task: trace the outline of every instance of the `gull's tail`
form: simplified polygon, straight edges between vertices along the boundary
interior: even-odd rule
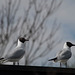
[[[5,59],[4,58],[0,58],[0,64],[4,63]]]
[[[52,59],[47,60],[49,61],[52,61],[57,62],[57,57],[56,57]]]
[[[0,58],[0,60],[3,60],[5,58]]]

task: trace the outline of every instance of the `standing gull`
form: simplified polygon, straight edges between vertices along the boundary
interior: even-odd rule
[[[19,60],[23,57],[25,53],[24,46],[25,41],[29,41],[23,37],[21,37],[18,39],[18,43],[16,47],[17,48],[14,48],[12,53],[11,54],[7,54],[4,58],[0,58],[0,62],[2,63],[7,62],[13,62],[13,65],[15,65],[16,61],[19,66]]]
[[[71,49],[72,46],[75,46],[75,44],[73,44],[70,42],[66,42],[64,45],[62,50],[57,54],[55,58],[47,60],[49,61],[53,61],[56,62],[60,61],[60,66],[61,68],[61,63],[65,63],[65,64],[67,68],[67,61],[71,58],[72,54]]]

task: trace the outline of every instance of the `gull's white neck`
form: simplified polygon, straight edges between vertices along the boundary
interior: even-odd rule
[[[66,42],[63,47],[63,49],[70,50],[71,50],[71,48],[67,46]]]
[[[17,48],[18,47],[24,48],[24,43],[23,43],[18,40]]]

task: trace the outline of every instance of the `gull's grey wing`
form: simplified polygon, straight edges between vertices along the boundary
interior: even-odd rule
[[[60,52],[61,54],[63,50],[62,50],[58,52],[56,56],[57,58],[60,54]]]
[[[16,50],[12,53],[6,56],[6,59],[8,60],[12,59],[10,60],[15,59],[20,59],[25,53],[25,51],[21,48],[16,48]]]
[[[72,55],[71,51],[67,50],[65,50],[61,51],[58,55],[58,59],[63,60],[69,59]]]

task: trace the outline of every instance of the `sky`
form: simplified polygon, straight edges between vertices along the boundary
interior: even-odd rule
[[[60,44],[60,48],[59,49],[62,48],[65,41],[70,41],[72,42],[75,43],[75,0],[63,0],[62,4],[61,4],[60,8],[58,9],[58,11],[55,12],[51,17],[51,18],[49,19],[54,20],[56,17],[59,23],[61,23],[61,28],[60,31],[59,31],[60,33],[59,33],[59,36],[62,36],[62,38],[63,40],[62,40],[62,43]],[[48,57],[45,57],[45,60],[46,58],[51,57],[53,56],[54,57],[54,56],[58,50],[56,50],[56,51],[55,50],[51,52],[52,53],[52,55],[49,55]],[[75,61],[72,61],[72,60],[74,60],[74,57],[71,58],[68,63],[69,63],[69,65],[71,65],[74,64]],[[75,48],[74,47],[72,49],[73,56],[75,54],[75,51],[74,51]],[[21,4],[24,4],[25,3],[26,4],[26,2],[25,1],[27,1],[27,0],[22,0],[22,3]],[[0,7],[2,3],[4,2],[4,0],[0,0]],[[40,65],[43,61],[42,62],[38,62],[37,65]],[[58,66],[58,63],[53,66]],[[37,61],[36,61],[33,63],[34,65]],[[40,58],[41,61],[41,58]],[[53,54],[53,53],[55,53]],[[50,22],[49,22],[50,23]],[[55,51],[55,52],[54,51]],[[71,61],[72,61],[72,62]],[[70,62],[71,62],[71,63]],[[48,63],[49,64],[49,63]]]
[[[67,39],[72,40],[74,40],[75,41],[74,37],[75,39],[75,9],[74,11],[75,7],[75,0],[63,0],[61,7],[60,7],[55,16],[56,16],[61,23],[62,24],[61,28],[62,26],[62,31],[64,35],[64,39],[67,40]]]

